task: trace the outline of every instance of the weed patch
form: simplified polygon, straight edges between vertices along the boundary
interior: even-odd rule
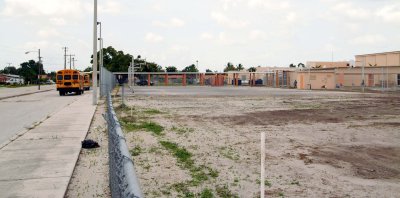
[[[200,198],[213,198],[214,197],[213,192],[209,189],[205,188],[207,189],[202,190],[202,192],[200,194]]]
[[[130,152],[132,156],[136,156],[141,155],[139,154],[143,151],[142,150],[140,146],[135,146],[134,149],[131,149]]]
[[[223,185],[225,186],[217,186],[216,189],[217,195],[222,198],[231,198],[233,197],[238,198],[239,196],[231,192],[227,185]]]
[[[143,111],[143,113],[153,115],[160,114],[164,113],[156,109],[147,109]]]
[[[148,121],[150,122],[144,122],[137,124],[129,122],[128,123],[124,122],[123,121],[123,126],[124,126],[126,130],[131,131],[135,131],[143,129],[147,131],[152,132],[156,135],[162,135],[162,131],[165,129],[162,126],[154,122]]]

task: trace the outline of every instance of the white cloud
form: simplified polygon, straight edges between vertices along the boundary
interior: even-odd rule
[[[151,32],[149,33],[147,33],[145,37],[145,39],[147,42],[156,43],[163,41],[164,38],[161,36]]]
[[[385,22],[391,22],[398,23],[400,20],[400,3],[396,3],[398,4],[386,5],[378,10],[376,13],[377,16],[382,18]]]
[[[265,0],[248,0],[247,3],[247,5],[251,8],[262,8],[272,10],[285,10],[289,8],[291,6],[289,2],[287,1],[283,1]]]
[[[249,38],[252,40],[266,40],[267,38],[267,34],[264,32],[260,30],[252,30],[249,34]]]
[[[66,22],[64,18],[56,17],[52,17],[54,18],[50,18],[49,20],[53,25],[62,26],[66,24]]]
[[[60,31],[59,33],[56,29],[52,28],[42,28],[38,31],[37,35],[38,33],[38,36],[45,38],[54,37],[60,36]]]
[[[174,17],[167,21],[153,21],[152,23],[154,26],[166,28],[172,28],[183,27],[185,25],[185,21],[181,19]]]
[[[337,14],[343,13],[347,15],[348,17],[358,19],[364,19],[369,17],[370,16],[369,13],[371,12],[361,7],[361,5],[354,5],[353,3],[349,2],[340,2],[332,7],[332,10]]]
[[[180,45],[172,45],[170,48],[171,51],[178,52],[187,51],[188,49],[188,47]]]
[[[360,36],[359,36],[351,40],[352,45],[353,44],[360,45],[374,45],[379,44],[386,41],[386,38],[384,36],[377,34],[368,34]]]
[[[121,3],[120,5],[119,1],[113,0],[107,0],[109,1],[105,1],[104,4],[100,4],[102,3],[100,0],[98,7],[98,12],[101,13],[119,14],[121,12],[122,8]]]
[[[4,5],[4,9],[0,11],[2,15],[9,16],[67,16],[71,17],[82,16],[89,11],[87,6],[88,2],[83,2],[79,0],[65,0],[61,2],[53,0],[34,0],[36,1],[28,0],[5,0]]]
[[[231,19],[227,16],[219,12],[212,12],[211,15],[212,18],[218,22],[216,23],[218,23],[224,26],[231,28],[243,28],[247,26],[248,24],[248,22],[244,20],[237,20]]]
[[[200,37],[202,40],[210,40],[214,38],[214,37],[211,33],[205,32],[201,34]]]

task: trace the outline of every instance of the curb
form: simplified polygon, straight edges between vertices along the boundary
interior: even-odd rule
[[[10,96],[0,97],[0,100],[4,100],[5,99],[17,97],[22,96],[29,95],[37,93],[45,92],[53,90],[54,89],[50,89],[48,90],[44,90],[32,92],[22,94],[14,95]]]

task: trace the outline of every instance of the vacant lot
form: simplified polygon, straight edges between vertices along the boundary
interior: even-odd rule
[[[274,197],[393,197],[400,195],[400,97],[395,94],[363,94],[343,92],[314,92],[283,89],[234,87],[137,87],[135,93],[126,98],[126,106],[121,108],[119,99],[115,99],[116,108],[125,131],[126,139],[131,151],[142,188],[147,197],[259,197],[260,155],[260,132],[266,132],[266,195]]]

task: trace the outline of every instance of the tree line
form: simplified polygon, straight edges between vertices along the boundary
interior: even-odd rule
[[[14,66],[8,66],[6,67],[2,70],[0,70],[0,73],[5,74],[9,74],[22,76],[23,77],[25,82],[28,83],[36,83],[38,82],[39,72],[39,68],[41,69],[40,74],[42,75],[50,75],[53,80],[55,79],[55,72],[51,72],[48,74],[45,71],[42,64],[34,61],[35,60],[29,60],[29,61],[21,63],[19,67],[17,68]],[[44,78],[40,80],[43,81],[48,80]]]

